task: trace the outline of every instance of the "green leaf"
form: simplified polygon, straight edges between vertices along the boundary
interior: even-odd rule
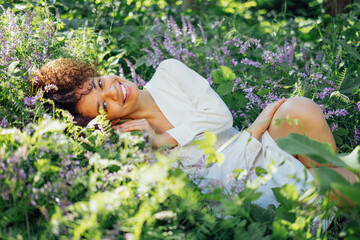
[[[219,86],[216,91],[220,96],[226,95],[230,93],[231,93],[231,92],[233,88],[233,83],[231,82],[222,82]]]
[[[19,61],[15,61],[11,63],[8,68],[8,74],[12,74],[18,71],[15,71],[16,66],[19,64]]]
[[[204,133],[205,140],[206,144],[210,145],[214,145],[215,144],[217,140],[217,136],[213,133],[208,131]]]
[[[255,167],[254,169],[257,176],[260,176],[268,173],[267,172],[264,168],[259,167]]]
[[[271,90],[269,89],[265,89],[265,88],[261,90],[256,92],[257,95],[261,97],[269,93],[270,93]]]
[[[287,236],[289,232],[286,227],[280,220],[275,220],[272,225],[273,235],[273,239],[287,239]]]
[[[339,156],[341,160],[345,162],[349,167],[360,172],[360,154],[359,152],[360,146],[357,146],[350,154]]]
[[[216,70],[218,71],[211,72],[211,73],[213,80],[214,83],[219,84],[222,82],[222,75],[220,70]]]
[[[360,86],[360,82],[359,79],[355,78],[347,77],[341,82],[340,89],[339,88],[340,93],[345,94],[351,94],[353,90],[354,89],[359,86]]]
[[[42,169],[43,169],[48,165],[50,164],[50,160],[48,159],[39,159],[34,163],[36,167],[40,172],[41,170]]]
[[[34,163],[39,172],[45,173],[47,172],[51,173],[55,173],[55,172],[59,171],[60,167],[58,166],[50,165],[51,163],[49,159],[39,159]]]
[[[335,41],[339,43],[337,44],[339,44],[344,48],[346,49],[348,53],[352,55],[359,60],[360,60],[360,55],[357,50],[358,49],[353,48],[352,46],[348,44],[343,40],[337,40]]]
[[[331,187],[339,191],[343,194],[352,202],[358,205],[360,204],[360,190],[359,192],[360,187],[360,183],[355,183],[352,185],[346,184],[334,183],[330,185],[332,186]]]
[[[333,184],[347,185],[351,185],[350,184],[344,177],[334,170],[330,168],[326,168],[324,167],[322,168],[316,168],[312,169],[312,170],[315,175],[316,182],[319,184],[319,188],[321,192],[327,191],[331,188]]]
[[[236,76],[232,70],[228,67],[224,66],[220,66],[220,69],[222,74],[225,81],[230,81],[232,82],[236,77]]]
[[[296,202],[299,198],[299,194],[294,185],[287,184],[279,188],[273,188],[272,190],[277,201],[282,204],[288,208],[291,208],[292,204],[296,203]]]
[[[287,138],[280,138],[276,141],[280,148],[289,153],[293,155],[304,155],[315,161],[319,163],[330,163],[336,166],[341,167],[348,167],[334,152],[330,144],[323,143],[310,139],[306,136],[294,133],[290,133]]]
[[[249,202],[254,201],[260,198],[262,194],[261,192],[256,192],[256,190],[254,189],[249,188],[245,188],[244,190],[239,193],[239,197],[244,198],[244,200]]]
[[[344,136],[348,135],[348,130],[341,127],[340,127],[334,132],[340,136]]]
[[[223,97],[223,101],[226,103],[229,108],[237,109],[240,108],[244,108],[247,106],[248,100],[244,95],[238,92],[234,92],[232,93],[227,95]]]

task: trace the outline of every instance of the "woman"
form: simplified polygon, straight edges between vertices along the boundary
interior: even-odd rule
[[[78,123],[83,124],[97,116],[100,110],[105,111],[109,120],[117,127],[126,132],[137,130],[146,130],[154,147],[172,146],[180,157],[182,169],[192,175],[196,173],[205,178],[221,182],[229,190],[228,180],[233,170],[241,168],[250,171],[255,165],[270,170],[270,161],[278,159],[277,173],[264,185],[260,186],[260,190],[265,194],[256,202],[264,207],[270,204],[277,203],[269,188],[280,186],[285,183],[294,183],[299,191],[307,189],[306,174],[311,181],[312,176],[303,171],[304,166],[310,170],[311,166],[321,166],[304,156],[291,156],[280,149],[274,141],[278,138],[286,136],[291,132],[304,133],[312,139],[331,144],[332,148],[336,150],[335,142],[321,110],[315,103],[306,98],[299,98],[283,99],[268,105],[248,129],[240,133],[232,127],[233,122],[231,113],[221,99],[211,88],[205,79],[179,61],[171,59],[162,62],[151,79],[143,90],[139,90],[134,83],[114,75],[100,76],[90,64],[80,62],[70,59],[58,59],[47,64],[34,73],[34,80],[37,87],[43,87],[49,84],[54,84],[58,87],[58,91],[46,93],[45,97],[52,99],[57,106],[69,110],[75,117]],[[225,156],[225,161],[222,165],[215,164],[209,168],[194,168],[203,158],[203,153],[189,142],[202,137],[203,131],[211,131],[217,134],[218,140],[215,147],[221,149]],[[302,125],[295,126],[283,121],[278,127],[270,120],[290,118],[299,119]],[[299,182],[287,178],[290,173],[303,180]],[[116,125],[121,119],[126,119],[130,121]],[[285,157],[289,160],[280,164]]]

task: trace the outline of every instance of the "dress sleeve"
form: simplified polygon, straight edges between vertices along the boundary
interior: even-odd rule
[[[167,131],[178,143],[181,146],[186,144],[193,140],[198,135],[206,131],[211,131],[217,134],[231,128],[233,124],[233,119],[231,113],[226,105],[210,86],[207,80],[178,60],[173,59],[169,59],[162,62],[159,66],[168,76],[167,76],[179,89],[179,90],[184,92],[188,98],[187,100],[191,101],[193,107],[184,118],[185,120],[179,125],[174,128]]]

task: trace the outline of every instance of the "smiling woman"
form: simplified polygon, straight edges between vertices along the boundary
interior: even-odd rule
[[[221,165],[215,164],[208,168],[201,169],[200,174],[203,178],[214,180],[223,183],[226,189],[231,190],[227,181],[235,169],[243,169],[250,174],[254,167],[260,167],[270,171],[274,160],[278,169],[276,176],[259,189],[264,193],[256,202],[265,208],[269,204],[276,204],[276,198],[268,190],[286,183],[294,183],[299,191],[303,191],[309,187],[305,178],[312,179],[311,172],[307,173],[311,167],[323,167],[304,156],[293,156],[281,150],[274,140],[293,132],[304,134],[310,138],[323,142],[329,143],[332,149],[336,151],[336,146],[329,127],[321,110],[312,100],[300,97],[280,100],[269,104],[246,131],[240,132],[232,128],[233,120],[229,109],[204,78],[178,60],[170,59],[163,61],[159,66],[151,80],[145,85],[144,90],[139,90],[133,82],[113,75],[99,77],[93,66],[70,59],[58,59],[47,64],[34,74],[39,86],[47,84],[54,84],[58,86],[58,91],[48,93],[48,97],[54,100],[57,105],[66,109],[79,118],[91,119],[96,117],[100,110],[104,110],[115,128],[120,128],[125,131],[143,130],[147,132],[154,148],[171,146],[180,158],[182,169],[189,174],[193,174],[195,165],[200,165],[204,153],[191,143],[195,139],[200,139],[205,131],[211,131],[217,134],[217,141],[214,146],[225,155],[225,160]],[[284,119],[288,117],[302,122],[302,128],[287,122],[282,122],[280,126],[275,125],[273,119]],[[293,182],[288,178],[288,174],[299,177],[300,182]],[[120,119],[127,119],[127,122],[116,125]]]

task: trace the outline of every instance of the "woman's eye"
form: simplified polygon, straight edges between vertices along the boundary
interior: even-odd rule
[[[100,78],[98,84],[101,89],[103,88],[102,81]]]
[[[107,102],[104,102],[103,105],[104,111],[107,112]]]

